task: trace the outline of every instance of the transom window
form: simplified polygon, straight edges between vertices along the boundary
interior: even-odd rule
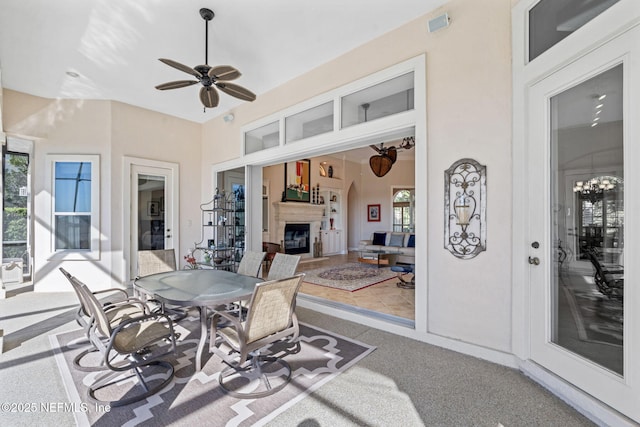
[[[529,60],[531,61],[587,23],[620,0],[591,0],[587,1],[581,0],[540,0],[529,12]]]

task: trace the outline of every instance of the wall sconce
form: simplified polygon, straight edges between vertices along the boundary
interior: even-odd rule
[[[471,159],[461,159],[453,164],[450,168],[445,171],[445,186],[444,190],[445,200],[445,239],[444,246],[455,256],[462,259],[469,259],[475,257],[481,252],[486,250],[486,167]]]

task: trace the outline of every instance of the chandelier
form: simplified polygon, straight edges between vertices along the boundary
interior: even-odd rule
[[[577,193],[580,198],[588,200],[594,203],[598,200],[602,200],[605,193],[614,190],[617,184],[621,182],[618,178],[610,176],[601,176],[599,177],[595,177],[589,180],[583,181],[576,181],[573,189],[574,193]]]

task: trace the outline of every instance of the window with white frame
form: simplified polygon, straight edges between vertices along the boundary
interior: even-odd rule
[[[51,169],[52,221],[51,225],[52,235],[52,251],[54,257],[61,256],[73,259],[77,255],[82,258],[96,259],[98,254],[99,230],[99,155],[56,155],[49,157],[49,165]]]
[[[408,188],[404,189],[394,189],[393,193],[393,232],[413,232],[415,228],[414,214],[415,210],[415,190],[412,188]]]

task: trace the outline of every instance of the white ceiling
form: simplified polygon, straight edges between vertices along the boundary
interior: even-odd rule
[[[209,25],[209,66],[231,64],[244,74],[235,82],[259,95],[444,4],[447,0],[327,0],[321,2],[305,0],[63,0],[1,0],[0,5],[0,67],[3,87],[46,98],[104,99],[115,100],[201,123],[220,115],[243,102],[221,92],[219,106],[204,113],[198,97],[199,85],[160,92],[153,87],[163,82],[192,79],[189,75],[159,62],[157,58],[168,58],[191,67],[205,62],[205,21],[200,17],[199,8],[211,8],[216,15]],[[67,70],[79,73],[77,78],[67,76]]]

